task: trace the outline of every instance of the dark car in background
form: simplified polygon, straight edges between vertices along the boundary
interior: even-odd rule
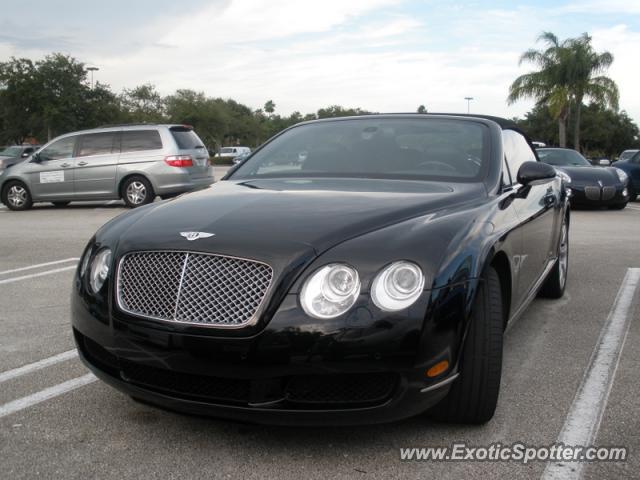
[[[72,330],[82,360],[100,379],[142,401],[181,411],[264,423],[325,425],[387,422],[426,412],[443,421],[484,423],[493,417],[500,386],[504,328],[521,314],[538,293],[557,299],[563,295],[567,279],[570,211],[566,187],[554,168],[538,161],[530,144],[511,122],[493,117],[415,115],[372,115],[301,123],[274,137],[213,187],[163,203],[147,205],[118,217],[102,227],[88,243],[75,275],[72,296]],[[282,163],[282,158],[299,158],[299,162]]]
[[[640,151],[636,151],[634,155],[624,160],[620,160],[614,163],[613,166],[625,172],[629,178],[629,186],[628,184],[630,201],[635,201],[640,193]]]
[[[37,145],[32,145],[17,145],[5,147],[0,152],[0,172],[9,167],[19,162],[28,157],[38,150],[41,146]]]
[[[614,167],[606,167],[594,166],[578,152],[572,149],[560,148],[538,148],[537,153],[540,160],[552,166],[562,173],[570,184],[571,192],[571,206],[588,206],[607,207],[613,209],[624,209],[630,198],[630,193],[628,187],[628,175],[621,169]]]

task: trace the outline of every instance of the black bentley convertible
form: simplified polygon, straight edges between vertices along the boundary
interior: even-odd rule
[[[630,199],[630,195],[628,186],[629,180],[625,171],[615,167],[607,167],[593,166],[578,152],[572,149],[560,148],[538,148],[537,153],[541,161],[553,166],[562,173],[563,178],[569,185],[571,192],[571,206],[586,206],[607,207],[611,209],[624,209]]]
[[[73,330],[81,358],[98,377],[138,400],[176,410],[256,422],[298,425],[352,424],[390,421],[426,412],[443,421],[482,423],[492,418],[497,403],[501,372],[504,327],[519,316],[538,293],[555,298],[562,297],[567,282],[569,213],[566,186],[553,167],[539,161],[526,137],[510,122],[492,117],[440,115],[375,115],[302,123],[286,130],[262,146],[213,187],[175,199],[145,206],[111,220],[94,235],[84,252],[75,277],[72,296]]]

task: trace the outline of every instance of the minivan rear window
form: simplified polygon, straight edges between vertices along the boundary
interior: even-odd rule
[[[124,130],[121,135],[121,153],[138,151],[162,149],[163,145],[158,131],[154,130]]]
[[[189,150],[199,148],[205,148],[202,142],[196,133],[192,130],[187,128],[181,127],[172,127],[170,130],[177,144],[179,149],[184,150]]]

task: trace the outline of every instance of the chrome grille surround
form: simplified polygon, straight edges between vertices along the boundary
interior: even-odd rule
[[[587,199],[592,200],[600,200],[600,187],[596,186],[586,186],[585,189],[585,195]]]
[[[169,322],[220,328],[239,328],[256,323],[258,316],[272,284],[274,270],[268,265],[258,261],[216,254],[182,251],[136,251],[124,255],[118,265],[116,280],[116,294],[118,307],[124,312],[140,317]]]
[[[616,191],[616,187],[614,186],[606,186],[602,188],[602,200],[605,201],[610,200],[615,197]]]

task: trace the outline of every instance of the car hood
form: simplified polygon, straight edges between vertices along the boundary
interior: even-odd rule
[[[620,182],[614,168],[608,167],[595,167],[587,166],[581,167],[577,166],[573,167],[566,167],[555,167],[556,169],[564,172],[571,177],[572,183],[577,184],[583,184],[596,183],[600,180],[605,185],[612,185]]]
[[[483,184],[448,184],[418,181],[351,179],[291,179],[283,180],[222,181],[207,189],[150,206],[118,236],[121,250],[158,249],[179,249],[196,250],[264,260],[271,256],[311,250],[317,255],[337,244],[354,237],[418,216],[466,202],[477,203],[478,198],[486,195]],[[190,241],[179,234],[188,231],[213,233],[211,237]]]

